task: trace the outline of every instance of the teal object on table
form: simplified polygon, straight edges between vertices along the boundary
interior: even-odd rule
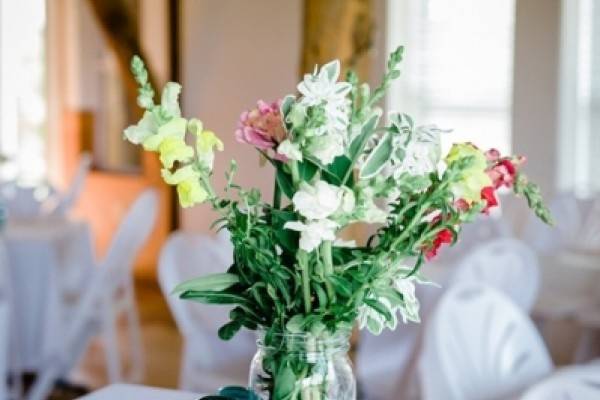
[[[252,391],[246,388],[238,386],[227,386],[218,390],[217,395],[210,395],[203,397],[198,400],[259,400],[258,396]]]

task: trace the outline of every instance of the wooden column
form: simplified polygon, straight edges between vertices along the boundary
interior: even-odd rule
[[[343,67],[355,69],[362,79],[368,79],[370,61],[369,52],[373,42],[374,14],[373,0],[304,0],[304,28],[302,53],[300,73],[302,75],[313,70],[316,64],[321,65],[333,59],[340,59]]]

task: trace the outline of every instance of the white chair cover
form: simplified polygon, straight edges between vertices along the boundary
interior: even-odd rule
[[[520,400],[585,400],[600,399],[600,361],[586,365],[569,367],[560,370],[555,374],[528,390]]]
[[[420,365],[420,380],[424,400],[472,400],[499,399],[517,393],[550,373],[553,367],[551,360],[542,340],[531,321],[508,299],[495,289],[479,284],[458,284],[448,290],[439,303],[426,330],[423,352]]]
[[[206,236],[179,232],[170,236],[161,253],[159,264],[159,280],[164,294],[184,339],[183,359],[180,374],[180,389],[198,392],[213,392],[222,384],[236,384],[245,385],[247,381],[247,373],[252,355],[256,349],[254,336],[248,331],[241,331],[228,343],[222,342],[217,336],[218,328],[228,321],[229,307],[208,306],[182,300],[172,295],[173,287],[186,280],[210,273],[225,272],[232,262],[231,245],[222,238],[213,239]]]
[[[519,240],[510,238],[501,238],[481,244],[460,261],[451,279],[451,284],[466,282],[482,283],[495,288],[506,295],[526,313],[530,312],[536,300],[540,284],[539,267],[536,255],[529,247]]]

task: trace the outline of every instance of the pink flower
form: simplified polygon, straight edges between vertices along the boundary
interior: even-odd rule
[[[490,149],[484,153],[488,162],[493,162],[497,161],[500,157],[501,155],[498,149],[493,148],[491,149]]]
[[[514,183],[518,171],[518,167],[525,162],[525,158],[520,156],[512,157],[501,157],[500,152],[495,149],[490,149],[485,153],[488,163],[488,167],[486,171],[493,183],[493,187],[497,189],[503,186],[511,188]]]
[[[261,100],[257,101],[257,108],[242,113],[235,134],[237,141],[243,143],[252,145],[259,149],[264,150],[274,149],[281,142],[286,139],[286,133],[280,112],[280,108],[281,100],[269,104]]]

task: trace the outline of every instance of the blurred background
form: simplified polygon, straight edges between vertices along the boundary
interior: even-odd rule
[[[365,334],[356,340],[355,364],[364,398],[389,399],[419,397],[418,361],[425,356],[423,327],[443,293],[469,264],[493,264],[497,272],[490,283],[515,289],[512,299],[539,334],[554,366],[581,364],[600,356],[600,173],[600,0],[252,0],[0,0],[0,197],[5,208],[0,293],[0,365],[2,374],[25,377],[24,389],[41,376],[49,381],[45,395],[62,400],[122,380],[205,393],[222,383],[243,382],[254,350],[250,333],[224,345],[213,337],[227,311],[184,308],[165,295],[179,278],[227,268],[230,257],[226,237],[216,236],[209,228],[214,216],[207,207],[180,210],[173,192],[161,182],[159,160],[122,140],[122,130],[139,118],[134,81],[127,70],[131,56],[139,53],[147,62],[155,88],[170,80],[181,81],[183,114],[198,117],[226,143],[216,162],[216,187],[223,186],[228,159],[235,158],[240,166],[237,183],[262,189],[265,199],[271,196],[272,170],[261,167],[254,149],[236,143],[233,134],[240,112],[254,107],[258,99],[273,101],[295,91],[296,82],[316,65],[337,58],[366,81],[377,83],[384,70],[387,54],[400,44],[406,47],[401,76],[385,100],[384,108],[408,112],[419,123],[455,129],[443,138],[445,147],[458,140],[527,156],[526,173],[539,184],[558,221],[554,230],[532,221],[521,202],[507,197],[494,215],[467,228],[460,243],[423,271],[443,288],[420,288],[424,325],[405,325],[376,339]],[[7,393],[18,391],[12,378],[6,388]]]

